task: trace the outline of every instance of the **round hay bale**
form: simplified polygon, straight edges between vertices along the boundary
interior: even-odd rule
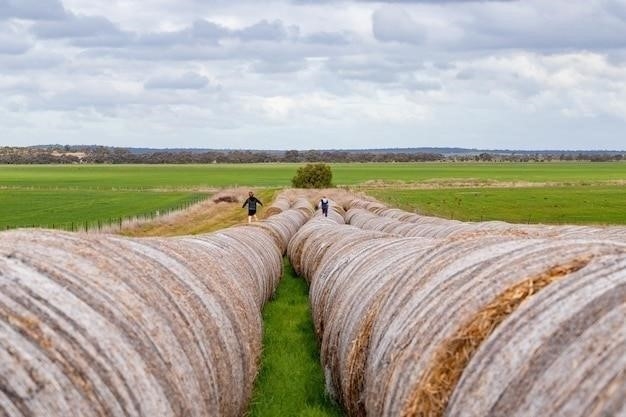
[[[0,233],[0,411],[2,415],[91,416],[241,416],[247,408],[260,357],[262,323],[260,309],[274,292],[282,273],[282,247],[307,217],[302,210],[288,210],[264,224],[226,229],[214,234],[171,238],[133,239],[107,235],[79,234],[42,230],[19,230]]]
[[[38,231],[18,231],[2,235],[0,247],[1,278],[0,316],[3,352],[10,352],[11,360],[2,369],[2,380],[9,382],[4,391],[14,393],[10,397],[11,406],[28,415],[57,415],[79,413],[83,415],[239,415],[245,410],[256,368],[260,338],[260,319],[246,310],[256,309],[249,296],[220,292],[219,285],[195,276],[191,270],[166,252],[140,242]],[[232,300],[242,304],[237,308],[231,307]],[[251,318],[253,323],[239,328]],[[219,277],[206,277],[219,282]]]
[[[290,199],[285,196],[279,195],[267,209],[265,213],[267,218],[269,217],[287,210],[291,207],[291,203]]]
[[[329,392],[344,406],[350,415],[410,416],[417,415],[442,415],[458,381],[476,352],[498,326],[536,294],[597,268],[601,269],[626,255],[626,246],[612,241],[551,239],[533,239],[523,232],[509,234],[509,225],[501,222],[473,225],[456,222],[412,225],[390,219],[381,220],[351,208],[346,215],[347,220],[376,230],[414,232],[411,227],[439,236],[446,236],[446,240],[402,239],[386,233],[359,231],[352,227],[312,219],[295,235],[290,247],[302,273],[311,282],[310,297],[315,329],[321,345],[321,356]],[[624,404],[613,399],[608,409],[619,409]],[[470,401],[474,393],[466,396],[464,401]],[[457,415],[464,415],[460,404]]]
[[[387,229],[392,228],[393,223],[387,220],[391,219],[406,223],[411,223],[423,226],[413,229],[402,226],[403,236],[417,236],[435,238],[446,238],[453,237],[460,238],[492,235],[518,237],[539,238],[561,238],[572,239],[585,238],[626,242],[626,227],[620,226],[603,227],[570,225],[561,226],[557,225],[527,225],[513,224],[501,221],[465,222],[421,215],[387,207],[383,203],[354,199],[348,204],[351,214],[346,222],[363,228],[381,230],[384,224]],[[381,220],[377,222],[372,220],[375,215],[387,219],[385,223]]]
[[[623,256],[607,256],[574,273],[568,279],[558,281],[527,301],[501,323],[489,338],[484,341],[464,371],[451,399],[446,416],[468,416],[503,415],[525,417],[555,415],[572,416],[617,416],[626,414],[626,261]]]
[[[396,239],[383,236],[355,242],[351,245],[342,245],[335,251],[330,252],[323,262],[334,268],[322,268],[320,274],[316,274],[313,280],[310,293],[314,319],[317,331],[321,334],[321,358],[329,386],[329,390],[337,400],[343,403],[350,415],[365,415],[362,401],[365,363],[369,352],[369,343],[373,324],[379,307],[387,295],[391,282],[402,278],[405,272],[413,263],[413,258],[405,256],[408,249],[417,255],[421,251],[427,251],[433,242],[422,239]],[[339,261],[344,254],[350,257],[349,263]]]
[[[493,238],[443,243],[414,264],[415,273],[391,288],[386,302],[382,305],[372,332],[370,359],[366,375],[366,411],[372,415],[437,415],[442,413],[456,381],[476,348],[494,327],[522,301],[553,281],[565,278],[600,258],[615,253],[624,253],[624,247],[609,243],[589,243],[581,241],[566,241],[506,240]]]
[[[305,198],[301,197],[297,197],[293,202],[291,209],[300,210],[304,212],[308,215],[312,215],[314,211],[314,208],[312,204]]]

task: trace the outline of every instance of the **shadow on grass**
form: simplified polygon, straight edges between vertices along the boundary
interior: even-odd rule
[[[321,368],[317,343],[315,339],[308,298],[308,288],[305,281],[296,276],[288,260],[284,260],[284,276],[274,299],[263,310],[264,326],[264,343],[261,370],[257,379],[249,417],[297,416],[320,417],[344,415],[325,393],[323,372]]]

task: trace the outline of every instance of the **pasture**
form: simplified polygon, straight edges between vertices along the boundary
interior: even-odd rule
[[[157,215],[157,211],[163,213],[188,206],[206,197],[207,194],[187,192],[141,192],[101,190],[79,190],[71,189],[49,190],[15,189],[0,190],[0,229],[37,226],[69,230],[83,230],[89,228],[96,228],[101,225],[118,223],[120,219],[134,217],[151,217]]]
[[[468,220],[505,220],[515,222],[578,223],[625,223],[623,185],[626,181],[626,163],[418,163],[378,164],[371,163],[331,164],[334,184],[366,192],[390,204],[431,215]],[[70,229],[79,224],[91,226],[134,216],[147,216],[185,206],[200,199],[219,188],[240,186],[258,189],[287,187],[300,164],[212,164],[206,165],[0,165],[0,228],[31,226],[58,227]],[[451,189],[463,185],[463,189]]]
[[[103,190],[126,189],[136,190],[159,189],[199,189],[241,186],[252,187],[288,187],[296,171],[302,164],[211,164],[207,165],[72,165],[66,166],[56,165],[0,166],[0,187],[48,189],[90,189]],[[564,183],[582,185],[610,181],[626,181],[626,163],[389,163],[385,164],[367,163],[331,164],[334,184],[340,186],[354,186],[369,182],[377,182],[384,186],[400,186],[423,181],[439,184],[457,180],[479,183],[498,181],[503,182]]]
[[[422,214],[466,221],[478,221],[499,220],[515,223],[588,224],[626,224],[626,194],[623,187],[615,186],[578,186],[564,187],[511,188],[475,188],[424,190],[407,190],[397,189],[367,190],[368,194],[393,206]]]

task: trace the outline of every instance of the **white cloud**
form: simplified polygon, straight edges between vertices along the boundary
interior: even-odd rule
[[[107,1],[99,0],[0,0],[0,124],[6,131],[0,144],[84,143],[85,138],[102,144],[162,146],[258,147],[255,140],[262,135],[265,148],[450,146],[528,148],[545,147],[622,148],[626,122],[626,4],[621,0],[427,1],[309,1],[271,0],[262,4],[254,1],[144,0]]]
[[[406,11],[401,8],[396,7],[386,6],[375,11],[373,15],[373,32],[375,37],[379,40],[385,42],[391,42],[393,41],[420,44],[426,39],[426,32],[422,28]]]
[[[0,20],[13,18],[39,20],[51,20],[62,19],[65,15],[65,11],[60,0],[0,0]]]
[[[176,76],[157,76],[150,79],[143,85],[147,89],[151,89],[194,90],[203,89],[209,85],[209,79],[202,75],[193,72],[189,72],[184,74]]]

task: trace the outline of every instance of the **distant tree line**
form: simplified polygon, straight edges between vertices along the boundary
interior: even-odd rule
[[[77,164],[81,163],[98,164],[186,164],[235,163],[266,163],[289,162],[293,163],[334,162],[417,162],[450,161],[508,162],[581,161],[603,162],[623,160],[624,154],[615,152],[566,152],[558,153],[553,151],[546,153],[493,153],[489,152],[454,154],[448,155],[432,152],[414,152],[386,150],[382,151],[314,150],[300,151],[296,150],[280,151],[227,150],[212,151],[196,150],[154,150],[138,151],[124,148],[100,146],[84,146],[57,145],[53,146],[19,147],[0,147],[0,164]]]
[[[590,151],[588,152],[567,152],[557,153],[553,152],[547,153],[502,154],[484,152],[477,155],[460,155],[450,156],[447,158],[457,161],[498,162],[540,162],[563,161],[576,161],[603,162],[620,161],[624,159],[624,154],[613,152],[605,152]]]

